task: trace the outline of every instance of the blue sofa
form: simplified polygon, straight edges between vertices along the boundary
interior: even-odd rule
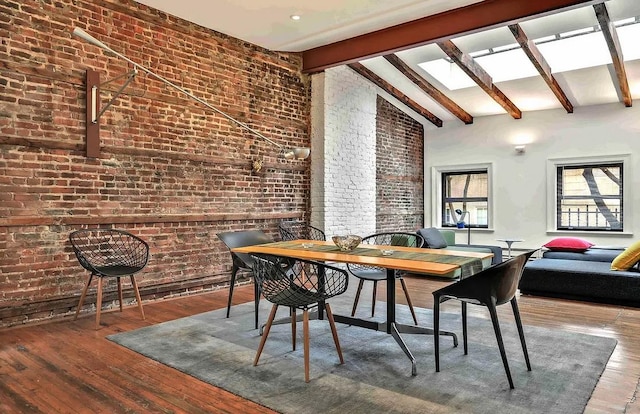
[[[615,271],[610,269],[612,260],[621,253],[624,249],[607,249],[591,248],[582,252],[545,251],[540,259],[530,261],[525,267],[519,285],[520,292],[524,294],[620,305],[627,306],[640,307],[640,271],[635,267],[627,271]]]

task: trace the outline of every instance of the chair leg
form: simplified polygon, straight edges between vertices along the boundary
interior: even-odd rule
[[[401,283],[401,285],[405,295],[410,311],[415,325],[417,325],[418,324],[416,316],[413,305],[411,301],[409,293],[405,282],[403,278],[399,278]]]
[[[494,304],[490,304],[486,307],[488,307],[491,317],[498,345],[505,370],[508,380],[511,389],[515,389],[514,388],[513,382],[508,363],[505,349],[502,337],[497,314],[496,308]]]
[[[296,333],[297,323],[297,316],[296,309],[294,308],[290,308],[291,327],[292,331],[292,350],[295,351],[296,349],[296,339],[297,331]]]
[[[261,339],[254,361],[253,365],[256,366],[258,362],[263,349],[267,338],[278,308],[278,305],[274,304],[271,311],[263,332]]]
[[[527,349],[523,328],[519,311],[516,298],[514,297],[511,301],[513,311],[521,342],[528,371],[531,371],[531,367]]]
[[[440,372],[439,361],[439,318],[440,300],[440,296],[434,293],[433,318],[434,343],[435,367],[436,372]]]
[[[309,376],[310,366],[309,368],[310,363],[309,359],[309,316],[308,309],[303,309],[303,326],[304,358],[305,380],[307,383],[310,381]]]
[[[96,306],[96,318],[95,329],[98,330],[100,325],[100,319],[102,302],[103,284],[103,279],[102,277],[98,277],[97,299]]]
[[[77,318],[82,307],[90,284],[91,284],[93,276],[93,274],[91,274],[82,292],[77,309],[75,315],[74,320],[77,320]]]
[[[325,307],[327,315],[330,325],[334,341],[339,358],[341,364],[344,364],[343,354],[342,353],[341,348],[338,337],[337,330],[335,325],[335,321],[330,307],[328,303],[325,303]]]
[[[231,307],[234,288],[236,277],[237,271],[238,273],[238,268],[234,265],[233,265],[231,277],[230,282],[230,286],[229,290],[228,301],[226,317],[229,318],[230,314],[230,307]]]
[[[142,303],[141,295],[140,295],[138,286],[136,281],[134,275],[130,275],[130,278],[136,298],[138,305],[138,306],[142,319],[145,320],[145,316]]]
[[[117,288],[119,303],[119,309],[121,313],[123,310],[123,301],[122,284],[121,279],[119,276],[117,279]]]
[[[377,290],[377,281],[373,281],[372,303],[371,316],[372,317],[374,317],[375,313],[376,298]]]
[[[364,280],[360,278],[359,282],[352,310],[351,314],[352,318],[355,314],[358,302],[359,302],[360,294],[363,287]]]
[[[461,309],[462,307],[461,314],[462,319],[463,337],[463,341],[464,355],[468,355],[468,342],[467,337],[468,339],[467,320],[467,303],[465,302],[461,302]]]

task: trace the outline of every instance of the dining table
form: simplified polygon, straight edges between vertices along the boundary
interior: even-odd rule
[[[396,320],[395,280],[397,271],[428,274],[437,276],[449,274],[453,271],[460,269],[460,278],[464,278],[482,270],[484,260],[492,257],[492,253],[461,251],[446,249],[436,249],[381,245],[360,245],[351,251],[343,251],[331,241],[305,240],[298,240],[275,242],[230,249],[238,253],[262,254],[292,258],[312,260],[320,262],[331,262],[357,264],[375,266],[386,269],[386,320],[382,322],[338,314],[334,314],[335,321],[346,324],[384,332],[392,336],[412,363],[412,375],[417,375],[416,361],[400,334],[433,334],[433,329],[429,327],[399,323]],[[440,335],[451,336],[456,347],[458,343],[456,334],[448,331],[440,331]],[[316,317],[323,319],[320,305]]]

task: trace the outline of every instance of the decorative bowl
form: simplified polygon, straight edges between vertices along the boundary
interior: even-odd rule
[[[333,236],[332,239],[334,243],[339,247],[341,251],[352,251],[361,243],[362,239],[360,236],[354,235],[348,235],[346,236]]]

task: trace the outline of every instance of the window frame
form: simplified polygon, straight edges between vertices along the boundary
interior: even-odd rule
[[[630,234],[629,229],[632,229],[632,216],[625,213],[631,211],[631,198],[628,194],[629,182],[629,177],[632,177],[631,172],[631,158],[630,154],[622,154],[618,155],[548,159],[547,164],[547,233],[586,234]],[[621,199],[622,229],[589,228],[581,227],[573,228],[560,226],[559,208],[560,204],[558,183],[561,178],[558,174],[559,169],[563,167],[571,167],[580,168],[582,167],[612,165],[613,164],[621,164],[621,175],[622,179],[621,194]]]
[[[433,226],[450,228],[455,227],[448,223],[443,223],[443,216],[444,212],[443,205],[444,188],[443,175],[446,174],[458,173],[463,174],[473,172],[486,172],[487,176],[487,225],[480,226],[471,222],[471,228],[483,230],[492,230],[494,221],[493,194],[493,183],[494,179],[493,168],[493,163],[480,163],[478,164],[452,165],[448,166],[435,166],[431,168],[431,222]]]

